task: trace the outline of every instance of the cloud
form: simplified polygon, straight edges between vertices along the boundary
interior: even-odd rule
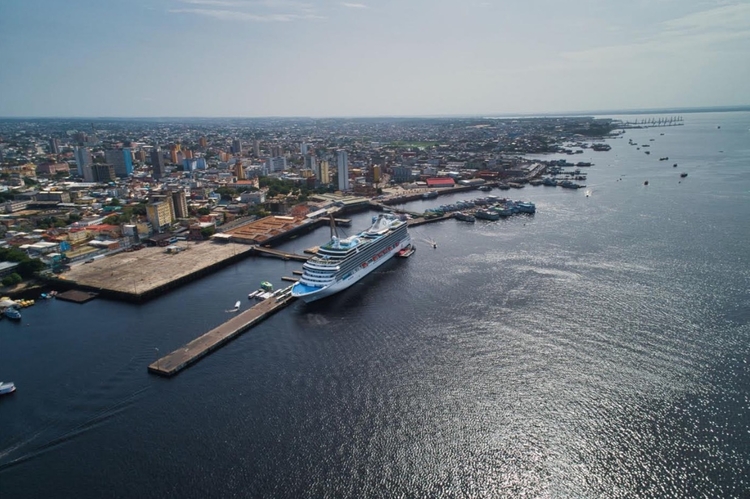
[[[305,10],[309,10],[313,8],[312,3],[301,2],[293,0],[179,0],[180,2],[192,5],[198,5],[222,7],[254,7],[277,8],[287,8]]]
[[[294,0],[178,0],[182,3],[197,7],[170,9],[169,13],[198,15],[224,21],[265,22],[287,22],[305,19],[326,19],[315,12],[313,4]]]
[[[628,59],[636,59],[661,54],[686,54],[708,49],[717,44],[750,40],[750,4],[734,4],[692,13],[682,17],[665,21],[657,25],[658,31],[651,35],[623,44],[598,47],[578,51],[561,53],[561,57],[570,62],[582,63],[586,65],[600,66],[618,62]]]
[[[363,9],[367,9],[368,7],[367,5],[360,3],[354,3],[342,2],[341,5],[348,8]]]
[[[288,22],[301,19],[324,19],[324,17],[309,13],[303,14],[278,13],[266,14],[258,14],[242,11],[224,10],[202,9],[173,9],[168,12],[182,14],[191,14],[203,16],[225,21],[271,22]]]

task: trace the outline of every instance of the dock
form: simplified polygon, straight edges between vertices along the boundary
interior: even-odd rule
[[[277,257],[286,260],[292,260],[306,262],[310,257],[305,255],[301,255],[294,253],[286,252],[281,250],[259,246],[254,246],[254,251],[262,255]]]
[[[281,279],[281,280],[289,282],[294,282],[296,283],[299,279],[295,277],[286,276],[282,276]]]
[[[407,226],[412,227],[422,225],[424,224],[437,222],[453,218],[453,213],[449,213],[441,216],[437,216],[429,218],[420,217],[407,220]]]
[[[286,292],[281,293],[282,298],[270,297],[247,310],[234,316],[226,322],[197,338],[180,348],[157,360],[148,366],[148,372],[158,375],[168,377],[173,376],[243,333],[269,316],[291,304],[295,299]]]

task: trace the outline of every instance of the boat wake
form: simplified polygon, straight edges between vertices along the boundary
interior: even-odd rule
[[[94,429],[110,419],[120,414],[132,406],[141,395],[151,387],[147,386],[137,390],[126,397],[104,408],[85,421],[69,429],[60,435],[45,442],[23,455],[4,463],[0,463],[0,473],[11,468],[24,463],[53,449],[90,430]],[[31,443],[47,430],[53,427],[53,424],[49,424],[30,437],[0,450],[0,459],[10,455],[16,451]]]

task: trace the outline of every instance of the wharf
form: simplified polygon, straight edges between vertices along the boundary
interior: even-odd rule
[[[271,256],[281,258],[285,260],[292,260],[305,262],[310,258],[309,256],[292,253],[270,248],[259,246],[254,246],[254,252],[258,253],[262,255]]]
[[[214,351],[271,315],[292,303],[295,299],[285,291],[278,300],[273,297],[265,300],[245,311],[234,316],[226,322],[197,338],[180,348],[157,360],[148,366],[148,371],[153,374],[168,377],[173,376],[208,354]]]
[[[455,217],[453,213],[450,213],[439,216],[428,218],[421,217],[417,218],[410,219],[406,222],[408,227],[412,227],[430,223],[438,222]]]

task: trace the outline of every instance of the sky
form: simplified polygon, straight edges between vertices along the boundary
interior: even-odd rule
[[[349,0],[0,0],[0,117],[119,117],[403,116],[479,115],[742,105],[750,105],[750,0]]]

